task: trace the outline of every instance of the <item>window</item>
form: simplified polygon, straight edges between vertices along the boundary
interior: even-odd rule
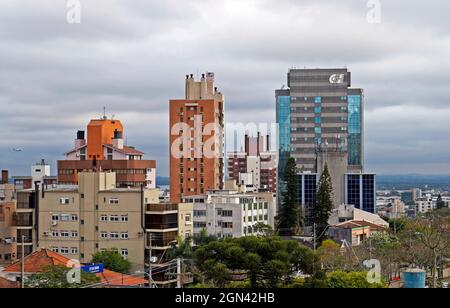
[[[120,250],[122,257],[127,258],[129,254],[128,249],[121,249],[121,252]]]
[[[129,239],[129,237],[128,232],[125,232],[121,233],[121,239]]]
[[[60,253],[63,254],[69,254],[69,248],[67,247],[61,247]]]
[[[206,228],[206,222],[194,222],[194,228]]]
[[[121,218],[121,222],[128,222],[129,220],[128,215],[122,215]]]
[[[78,248],[74,247],[72,247],[71,250],[71,254],[75,255],[78,254]]]
[[[316,124],[320,124],[321,122],[321,117],[315,117],[315,122]]]
[[[70,216],[67,214],[61,214],[61,221],[65,221],[66,222],[70,220]]]
[[[185,221],[187,222],[191,222],[191,215],[190,214],[186,214],[185,217]]]
[[[195,210],[194,213],[194,217],[206,217],[207,215],[207,214],[206,210]]]
[[[68,198],[60,198],[60,204],[62,205],[66,205],[70,203],[70,199]]]
[[[318,104],[322,103],[322,97],[318,96],[316,97],[315,98],[315,103]]]
[[[59,237],[59,232],[57,231],[52,231],[51,236],[54,237]]]
[[[59,248],[57,247],[52,247],[51,250],[52,252],[59,253]]]
[[[222,216],[225,217],[232,217],[233,215],[233,211],[231,210],[225,210],[222,212]]]
[[[232,229],[233,227],[233,223],[231,222],[222,222],[222,228]]]
[[[101,215],[100,221],[103,222],[107,222],[108,220],[108,216],[106,215]]]
[[[117,198],[110,198],[109,200],[109,204],[112,205],[118,205],[119,203],[119,199]]]
[[[54,221],[54,222],[59,220],[59,215],[57,214],[52,214],[52,221]]]
[[[321,113],[321,107],[315,107],[315,113]]]
[[[71,231],[71,237],[76,238],[78,237],[78,231]]]
[[[321,128],[320,127],[316,127],[315,129],[315,133],[317,134],[321,134],[322,132]]]
[[[100,236],[102,239],[107,239],[108,237],[108,233],[106,232],[102,232],[101,231]]]
[[[60,235],[61,237],[65,237],[65,238],[70,236],[69,233],[69,231],[61,231]]]
[[[119,233],[117,232],[110,232],[110,238],[113,239],[119,239]]]
[[[111,221],[109,222],[119,222],[119,216],[117,215],[111,215],[109,220]]]
[[[74,222],[78,221],[78,215],[76,214],[72,214],[71,217],[71,221]]]

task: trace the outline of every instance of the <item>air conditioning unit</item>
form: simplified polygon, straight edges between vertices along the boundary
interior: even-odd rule
[[[57,226],[58,225],[58,221],[54,220],[53,220],[51,224],[53,225],[51,226]]]
[[[3,240],[4,244],[12,244],[12,239],[10,238],[6,238]]]

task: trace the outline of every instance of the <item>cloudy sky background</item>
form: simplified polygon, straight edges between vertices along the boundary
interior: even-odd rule
[[[450,36],[449,1],[381,0],[381,24],[367,23],[367,0],[328,1],[276,0],[153,0],[81,0],[82,24],[67,24],[66,19],[66,0],[0,0],[0,168],[10,169],[13,175],[28,174],[30,165],[44,157],[53,163],[72,147],[76,131],[84,128],[91,118],[102,116],[103,106],[123,122],[128,143],[146,152],[149,159],[157,159],[159,176],[168,175],[168,99],[184,97],[184,75],[214,70],[219,88],[226,96],[226,118],[235,122],[274,122],[274,89],[286,84],[286,72],[291,67],[347,67],[352,71],[353,87],[364,87],[366,95],[366,169],[382,174],[403,174],[407,173],[450,174]],[[12,148],[23,148],[24,152],[14,153]]]

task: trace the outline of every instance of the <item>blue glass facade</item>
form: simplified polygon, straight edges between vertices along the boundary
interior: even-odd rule
[[[285,166],[289,157],[291,144],[291,127],[290,123],[291,111],[291,96],[277,96],[277,122],[279,126],[279,137],[278,135],[279,142],[279,164],[278,168],[279,178],[280,179],[279,184],[282,185],[282,180],[284,177],[284,172]]]
[[[376,187],[375,179],[375,175],[371,174],[348,174],[346,177],[346,204],[353,205],[357,208],[368,212],[375,213],[376,196],[375,195]]]
[[[303,206],[304,212],[305,221],[305,225],[308,226],[312,225],[313,221],[312,220],[313,210],[316,203],[317,188],[318,178],[317,174],[298,174],[298,203]]]
[[[349,95],[348,98],[348,161],[349,165],[362,165],[362,138],[361,115],[361,104],[362,100],[361,95]]]

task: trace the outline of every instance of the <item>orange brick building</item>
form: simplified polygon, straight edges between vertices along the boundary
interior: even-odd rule
[[[214,73],[203,74],[200,81],[196,81],[192,75],[186,77],[185,99],[175,100],[170,100],[170,186],[171,202],[176,203],[181,202],[183,197],[188,196],[202,194],[211,189],[223,189],[224,185],[224,95],[214,87]]]
[[[90,121],[87,128],[88,135],[86,140],[84,131],[78,131],[75,143],[75,147],[71,150],[65,153],[66,159],[58,161],[58,184],[77,184],[78,180],[78,173],[85,171],[95,170],[100,171],[111,171],[116,173],[117,187],[139,187],[143,184],[145,188],[151,189],[156,187],[156,161],[143,159],[144,153],[130,146],[124,145],[124,127],[120,121],[104,117],[101,119],[95,119]]]

